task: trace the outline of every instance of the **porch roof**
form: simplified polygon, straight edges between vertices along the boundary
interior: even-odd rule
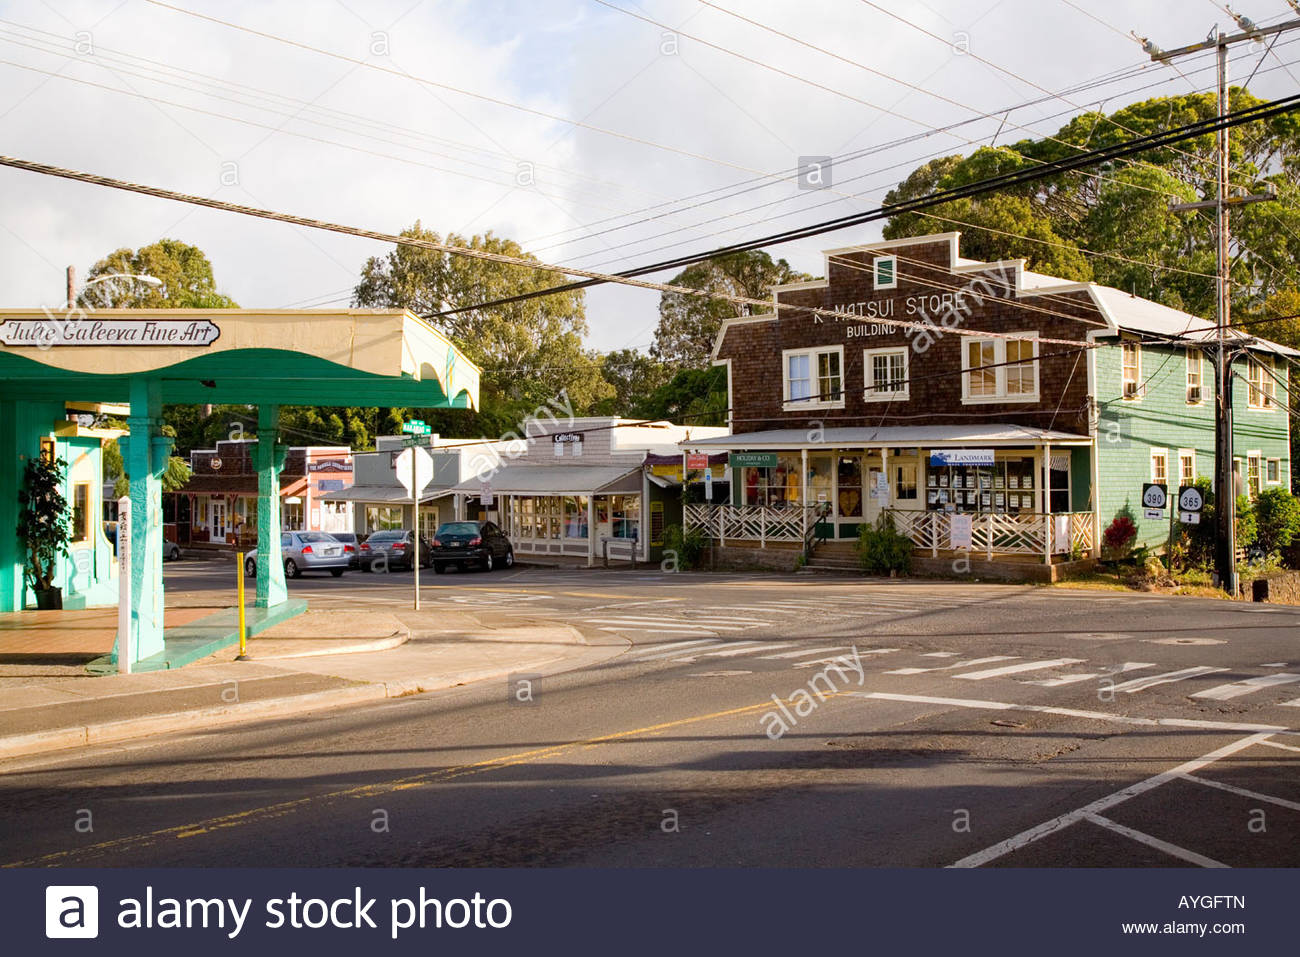
[[[393,485],[353,485],[337,491],[325,493],[319,496],[320,500],[327,502],[350,502],[379,505],[395,505],[410,504],[411,497],[404,487]],[[431,489],[426,488],[420,499],[422,503],[450,494],[452,489],[446,487]]]
[[[810,437],[810,429],[780,429],[689,440],[680,443],[682,448],[703,450],[802,449],[909,447],[937,448],[975,446],[997,446],[1087,445],[1092,443],[1088,436],[1022,425],[993,423],[913,426],[853,427],[833,427],[822,430],[815,440]]]
[[[508,465],[488,478],[494,493],[558,495],[588,495],[609,492],[640,491],[640,463],[631,469],[627,465],[611,466],[537,465]],[[455,492],[478,494],[485,479],[475,477],[452,487]],[[636,475],[635,489],[626,480]]]

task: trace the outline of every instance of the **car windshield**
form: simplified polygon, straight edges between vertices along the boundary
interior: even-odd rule
[[[298,535],[302,541],[310,543],[334,543],[338,541],[332,536],[326,533],[320,532],[309,532],[299,532]]]
[[[457,522],[445,524],[439,528],[436,534],[439,536],[450,535],[475,535],[479,533],[479,529],[476,523],[470,522]]]

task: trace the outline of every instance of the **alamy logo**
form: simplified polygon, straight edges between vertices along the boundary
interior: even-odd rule
[[[61,885],[46,887],[46,938],[96,938],[98,934],[98,888],[94,886]]]

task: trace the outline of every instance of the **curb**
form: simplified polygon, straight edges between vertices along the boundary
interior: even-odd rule
[[[155,715],[0,737],[0,760],[26,757],[91,745],[107,744],[171,732],[201,730],[255,720],[405,697],[446,689],[511,674],[517,669],[485,669],[449,675],[444,674],[423,678],[359,684],[287,697]],[[525,667],[541,669],[564,657],[560,655]]]
[[[257,661],[274,661],[382,651],[397,647],[407,642],[410,638],[409,628],[393,632],[390,636],[352,644],[342,649],[329,649],[314,651],[302,651],[280,654],[258,655],[247,655],[244,660]]]

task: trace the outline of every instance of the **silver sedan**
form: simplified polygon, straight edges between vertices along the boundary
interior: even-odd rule
[[[348,568],[351,556],[347,554],[344,544],[328,533],[312,531],[287,531],[281,535],[281,556],[286,577],[297,578],[305,571],[328,571],[333,577],[340,577]],[[245,556],[244,568],[247,576],[252,577],[256,576],[257,552],[255,548]]]

